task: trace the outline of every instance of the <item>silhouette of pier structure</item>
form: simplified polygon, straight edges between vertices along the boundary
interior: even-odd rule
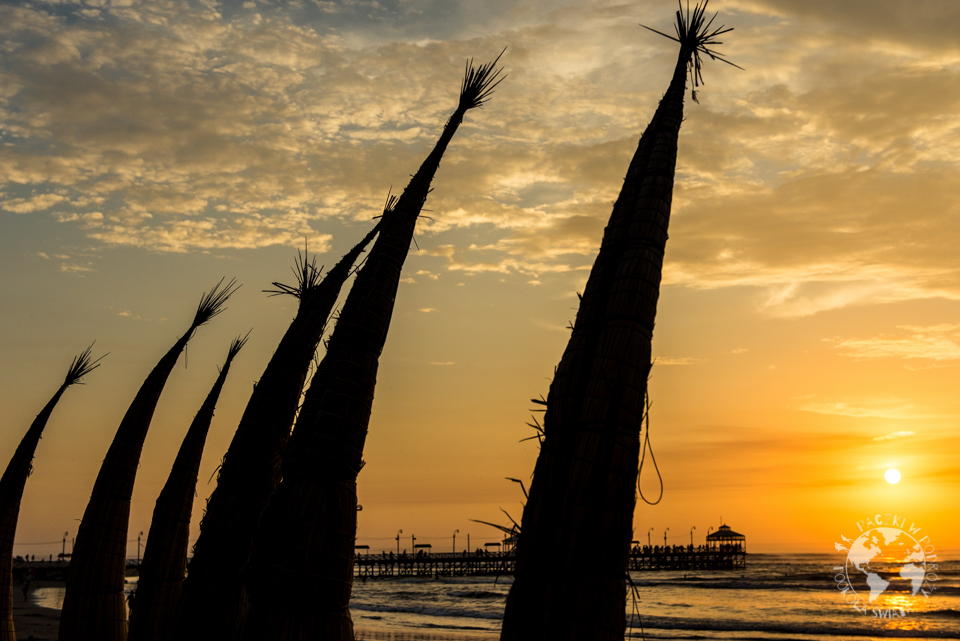
[[[628,568],[633,571],[654,570],[725,570],[745,568],[746,550],[745,536],[733,531],[728,525],[721,525],[717,531],[707,535],[705,545],[697,546],[690,545],[640,546],[636,540],[630,554]]]
[[[433,553],[427,550],[421,550],[411,556],[404,552],[398,555],[391,553],[371,555],[358,553],[355,562],[355,576],[359,578],[435,577],[446,576],[480,576],[511,575],[514,570],[515,557],[513,551],[495,551],[477,550],[473,552],[443,553]]]
[[[369,554],[369,545],[357,545],[353,574],[360,579],[374,578],[484,576],[512,575],[514,571],[516,536],[511,536],[498,543],[489,543],[473,551],[434,553],[430,544],[414,544],[415,554],[385,552],[378,554]],[[722,524],[717,531],[707,535],[705,545],[641,546],[634,540],[628,559],[628,569],[632,571],[709,570],[728,570],[745,568],[746,548],[745,536],[734,531],[728,526]],[[70,554],[61,554],[33,560],[17,556],[13,561],[14,582],[22,582],[27,576],[39,580],[65,580]],[[126,576],[139,575],[139,559],[127,559]],[[591,553],[586,549],[585,557]]]
[[[12,568],[14,583],[22,582],[29,576],[32,580],[65,581],[69,565],[69,555],[57,555],[57,559],[49,558],[41,558],[33,561],[17,557],[13,560]],[[125,569],[125,576],[139,576],[140,561],[136,559],[127,559]]]
[[[472,552],[433,553],[430,545],[415,545],[415,554],[386,552],[379,554],[369,554],[369,545],[357,546],[354,574],[359,579],[375,578],[473,576],[511,575],[515,568],[514,536],[501,543],[486,544],[487,549],[478,549]],[[728,526],[722,524],[716,533],[708,534],[706,544],[699,546],[641,546],[635,541],[629,555],[628,569],[632,571],[710,570],[728,570],[744,568],[746,560],[745,536],[735,532]]]

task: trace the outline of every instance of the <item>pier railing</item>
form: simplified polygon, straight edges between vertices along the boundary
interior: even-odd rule
[[[627,568],[632,571],[683,570],[725,570],[745,568],[746,552],[742,546],[727,545],[718,547],[668,546],[664,547],[654,546],[634,547],[631,551]]]
[[[513,551],[499,552],[478,551],[471,553],[442,553],[420,552],[414,555],[389,553],[373,554],[358,553],[355,559],[355,577],[360,578],[420,577],[503,575],[513,574],[515,559]],[[746,551],[738,546],[725,546],[721,548],[689,547],[652,547],[645,546],[632,548],[627,569],[634,571],[701,570],[727,570],[745,567]]]
[[[472,553],[420,553],[413,555],[388,553],[384,554],[358,554],[355,560],[355,575],[360,578],[463,576],[502,575],[513,574],[515,558],[512,552],[489,553],[481,551]]]

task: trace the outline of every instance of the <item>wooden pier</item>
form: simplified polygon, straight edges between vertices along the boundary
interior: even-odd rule
[[[14,560],[12,570],[14,583],[21,583],[29,576],[32,580],[55,581],[66,581],[69,565],[69,560],[41,560],[36,561]],[[125,576],[139,576],[140,560],[126,559]]]
[[[634,571],[707,570],[728,570],[745,568],[746,552],[741,548],[733,547],[715,550],[707,547],[678,546],[671,548],[651,548],[645,546],[641,548],[634,548],[631,552],[628,563],[628,569]]]
[[[358,554],[355,560],[355,576],[362,579],[371,578],[464,576],[482,576],[513,575],[515,559],[513,552],[488,553],[481,551],[472,553],[433,553],[423,552],[413,555],[396,555],[392,553],[375,555],[365,554]]]
[[[512,550],[507,552],[441,553],[420,552],[415,555],[375,554],[358,554],[355,559],[355,576],[359,579],[375,578],[481,576],[513,575],[515,558]],[[727,546],[715,548],[703,546],[697,548],[680,546],[663,548],[646,546],[632,548],[627,569],[634,571],[698,570],[702,571],[738,569],[745,567],[746,551],[740,546]]]

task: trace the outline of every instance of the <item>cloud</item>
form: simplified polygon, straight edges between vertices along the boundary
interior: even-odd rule
[[[81,275],[84,273],[93,272],[97,270],[90,266],[74,264],[62,263],[59,268],[61,272],[71,273]]]
[[[862,418],[909,419],[918,419],[936,417],[937,415],[917,409],[912,401],[895,397],[868,397],[838,401],[818,401],[812,400],[803,404],[798,408],[802,411],[824,414]]]
[[[958,298],[960,274],[949,257],[960,238],[960,207],[952,196],[960,149],[960,80],[957,66],[899,52],[859,52],[840,41],[829,41],[814,33],[813,24],[774,24],[763,38],[752,24],[736,40],[749,72],[723,76],[724,86],[707,85],[700,106],[691,105],[681,134],[673,217],[664,272],[665,284],[699,288],[748,287],[758,289],[757,308],[768,315],[796,317],[849,306],[941,297]],[[500,145],[492,167],[466,159],[467,175],[485,199],[470,197],[423,228],[428,232],[483,225],[506,231],[495,243],[482,246],[457,244],[449,269],[476,271],[533,271],[531,257],[569,269],[590,267],[622,175],[650,109],[642,102],[629,119],[614,109],[622,95],[606,92],[605,135],[584,125],[581,138],[535,139],[536,146],[519,149]],[[536,136],[533,122],[516,120],[514,129]],[[770,48],[789,49],[782,61],[770,61]],[[818,38],[817,46],[801,46],[804,39]],[[592,87],[588,84],[576,99],[583,100]],[[482,248],[489,258],[470,258]],[[903,211],[917,212],[905,222]]]
[[[84,228],[88,229],[101,227],[104,217],[101,212],[75,213],[59,213],[54,215],[60,223],[69,222],[81,221]]]
[[[83,278],[87,274],[97,271],[97,263],[100,258],[99,254],[87,248],[60,247],[61,251],[57,253],[37,252],[36,255],[43,260],[55,262],[57,271]]]
[[[1,204],[7,210],[29,214],[69,200],[71,207],[58,218],[65,224],[85,219],[83,197],[99,199],[106,224],[89,237],[102,241],[172,251],[298,243],[317,234],[314,223],[332,215],[369,218],[381,197],[364,201],[390,184],[375,159],[391,155],[391,146],[421,141],[424,121],[433,135],[444,121],[438,109],[441,99],[452,110],[450,95],[424,96],[424,86],[411,82],[417,56],[437,62],[439,47],[389,46],[374,51],[358,64],[343,59],[342,45],[282,16],[257,21],[241,17],[224,23],[215,11],[174,3],[113,10],[110,24],[98,19],[63,20],[34,6],[3,7],[2,31],[9,48],[0,118],[15,140],[48,142],[9,145],[0,151],[0,172],[14,196]],[[411,171],[413,150],[401,149],[396,163]],[[27,196],[16,192],[55,188],[58,193]],[[407,104],[419,102],[415,120],[406,112]],[[452,80],[460,71],[444,61]],[[336,188],[325,188],[318,174]]]
[[[0,207],[8,211],[20,214],[30,213],[47,209],[67,199],[60,195],[51,193],[49,194],[43,194],[30,198],[19,198],[13,199],[0,203]]]
[[[900,335],[883,335],[862,339],[832,339],[844,356],[860,359],[883,358],[918,359],[928,359],[939,362],[960,359],[960,324],[942,324],[924,327],[914,326],[899,326]]]
[[[917,0],[908,5],[896,0],[847,0],[843,2],[833,2],[829,0],[728,0],[725,5],[747,11],[763,12],[779,16],[814,21],[823,28],[830,29],[846,37],[869,43],[902,43],[911,47],[934,50],[940,52],[960,49],[955,38],[955,26],[960,20],[960,8],[954,3],[937,0]]]
[[[703,202],[686,205],[673,226],[664,282],[702,288],[745,286],[762,288],[767,294],[759,300],[759,307],[774,315],[802,316],[855,304],[888,302],[938,297],[957,298],[960,293],[960,272],[946,259],[960,235],[956,221],[960,208],[949,196],[948,174],[934,169],[922,174],[851,170],[794,180],[771,190],[761,190],[728,197],[722,204]],[[907,222],[903,221],[902,212],[909,210],[918,213]]]
[[[905,438],[912,436],[914,436],[914,432],[910,431],[898,431],[882,436],[873,438],[874,441],[879,442],[894,440]]]
[[[603,32],[623,34],[627,11],[591,7],[581,10],[545,2],[511,8],[509,17],[485,10],[482,20],[470,3],[445,3],[428,11],[419,5],[360,8],[360,3],[337,4],[335,24],[328,19],[333,4],[309,5],[328,16],[297,10],[254,13],[224,6],[223,13],[173,2],[124,8],[109,6],[92,18],[63,7],[54,15],[34,4],[5,8],[4,37],[12,44],[5,81],[4,124],[22,140],[51,141],[43,152],[27,144],[0,150],[0,172],[13,186],[65,188],[78,216],[89,212],[77,207],[80,194],[94,194],[106,219],[121,219],[90,236],[104,242],[176,251],[295,242],[330,216],[361,218],[374,215],[385,188],[398,177],[402,181],[427,153],[455,102],[462,59],[510,47],[512,92],[501,91],[483,111],[470,114],[446,157],[428,206],[438,213],[420,226],[419,234],[433,234],[491,224],[510,233],[496,250],[515,257],[496,271],[568,269],[569,264],[538,266],[522,254],[566,264],[565,254],[589,255],[603,220],[585,209],[600,194],[592,183],[598,172],[577,159],[609,164],[610,126],[617,136],[636,128],[619,121],[633,110],[592,90],[609,82],[604,76],[589,79],[590,90],[549,113],[535,107],[542,100],[561,106],[569,88],[583,86],[582,73],[604,70]],[[405,42],[400,25],[440,28],[439,15],[447,26],[494,29],[480,40]],[[362,23],[369,36],[389,24],[397,25],[392,38],[365,38],[350,30]],[[470,260],[450,267],[482,272],[496,263]],[[534,236],[541,231],[555,241],[548,247]],[[65,214],[65,224],[81,220]]]
[[[670,358],[656,357],[654,360],[654,365],[663,365],[667,366],[680,365],[689,365],[704,362],[704,359],[688,357],[674,358]]]
[[[391,184],[397,192],[431,149],[455,102],[463,59],[491,59],[505,46],[508,77],[485,108],[470,112],[444,156],[416,234],[425,253],[444,256],[448,272],[522,274],[532,283],[549,273],[581,277],[590,269],[630,157],[669,79],[677,53],[669,42],[640,30],[637,21],[663,28],[672,14],[644,6],[539,1],[479,10],[470,3],[348,3],[199,7],[176,2],[102,8],[92,15],[30,3],[0,7],[0,32],[8,46],[0,72],[0,119],[7,144],[0,147],[0,179],[5,209],[31,215],[55,205],[58,219],[102,243],[177,252],[299,244],[326,234],[329,219],[367,220],[376,215]],[[885,0],[876,6],[783,0],[727,0],[724,18],[737,27],[724,49],[746,72],[710,63],[699,105],[688,103],[681,135],[664,285],[707,289],[746,287],[754,290],[759,312],[792,318],[843,307],[927,298],[960,298],[960,271],[954,266],[953,249],[960,240],[960,206],[952,194],[960,160],[960,56],[947,44],[935,56],[919,33],[946,44],[946,24],[956,11],[928,2],[914,13]],[[864,26],[895,19],[905,23],[905,35]]]

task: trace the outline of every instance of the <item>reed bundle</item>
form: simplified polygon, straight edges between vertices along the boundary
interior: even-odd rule
[[[363,251],[381,229],[379,222],[323,277],[308,253],[298,254],[294,270],[296,281],[293,286],[275,282],[269,293],[291,295],[299,300],[298,310],[251,395],[218,473],[217,486],[209,499],[187,578],[184,583],[172,636],[179,640],[208,641],[231,638],[237,622],[240,597],[239,576],[247,561],[261,513],[281,478],[281,451],[287,440],[296,415],[308,370],[342,288]]]
[[[0,480],[0,641],[16,641],[13,617],[12,564],[13,549],[21,502],[27,479],[32,472],[32,462],[38,445],[50,416],[65,391],[99,366],[102,357],[93,361],[91,355],[92,345],[73,359],[63,383],[37,416],[22,439]]]
[[[222,279],[211,291],[203,296],[188,330],[160,360],[145,380],[122,420],[101,467],[79,528],[68,573],[59,631],[59,641],[123,641],[127,635],[127,615],[123,592],[130,503],[143,445],[157,404],[166,382],[181,353],[197,329],[224,311],[224,305],[238,286],[233,279],[225,285]]]
[[[626,572],[633,525],[642,420],[644,416],[652,340],[670,212],[687,69],[693,63],[695,82],[700,75],[699,52],[718,57],[708,47],[726,28],[711,30],[712,20],[704,21],[705,4],[678,13],[677,38],[681,48],[671,83],[641,138],[603,236],[601,247],[588,280],[569,341],[551,383],[542,426],[542,440],[516,550],[515,581],[508,596],[501,635],[502,641],[615,641],[622,641],[625,633]]]
[[[139,577],[129,619],[129,641],[166,641],[176,612],[186,571],[191,517],[202,454],[217,403],[233,360],[248,340],[248,336],[234,338],[229,348],[226,359],[212,388],[199,409],[184,438],[167,480],[156,502],[142,561],[139,567]]]
[[[348,607],[352,582],[357,507],[356,478],[363,465],[362,455],[374,396],[380,354],[385,344],[403,265],[409,251],[415,226],[443,154],[467,111],[482,106],[500,79],[496,61],[477,67],[468,63],[458,103],[435,146],[392,208],[383,215],[381,232],[348,296],[326,352],[315,373],[283,457],[283,479],[262,516],[249,567],[244,578],[245,609],[241,626],[244,641],[267,639],[278,641],[313,639],[319,641],[353,641],[353,626]]]

